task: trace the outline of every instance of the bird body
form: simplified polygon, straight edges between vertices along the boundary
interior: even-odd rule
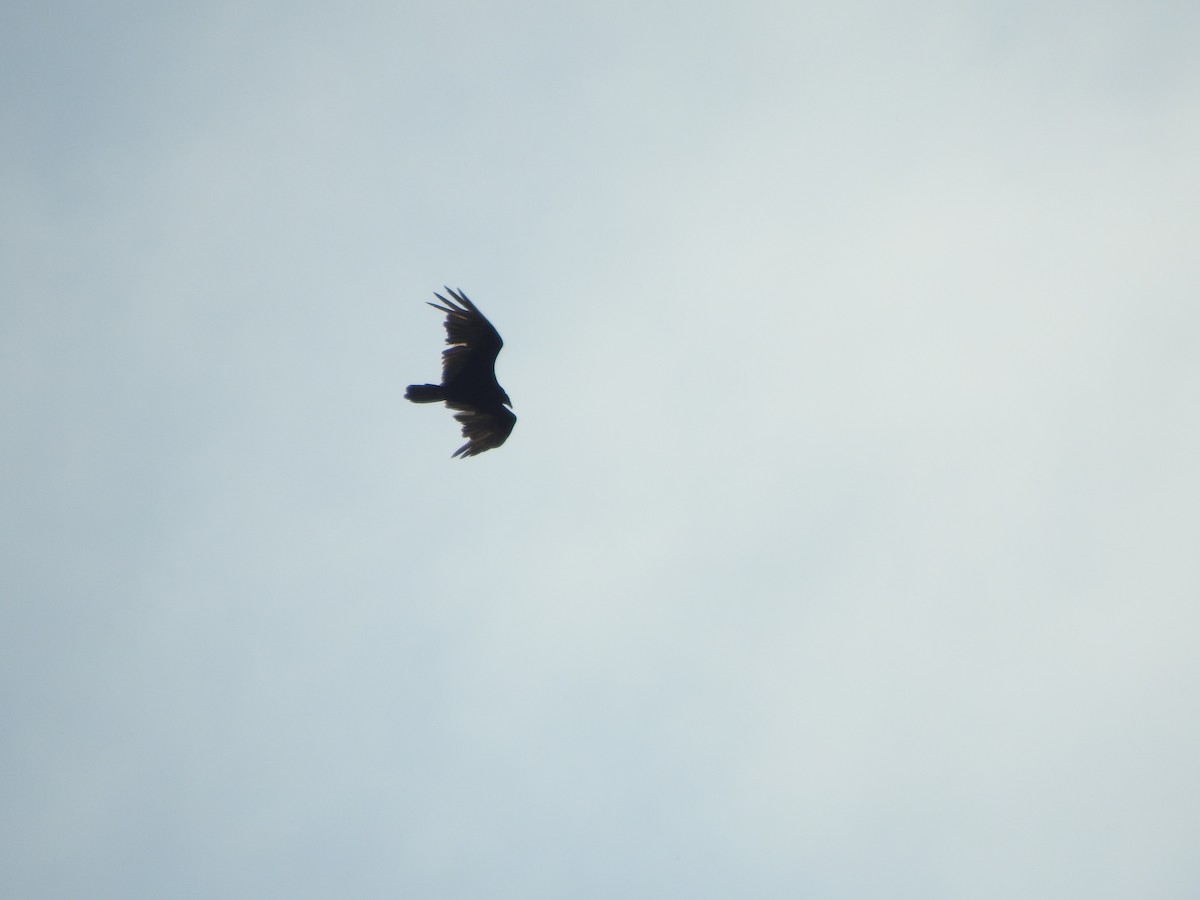
[[[442,384],[409,385],[404,397],[415,403],[445,402],[460,423],[467,442],[454,453],[454,457],[472,456],[503,445],[516,423],[509,397],[495,377],[495,361],[504,344],[498,332],[463,292],[446,288],[452,300],[435,293],[442,304],[427,304],[446,313],[445,326],[449,347],[443,351]]]

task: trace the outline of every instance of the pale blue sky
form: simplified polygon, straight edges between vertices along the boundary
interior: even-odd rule
[[[997,898],[1192,898],[1199,894],[1200,480],[1200,168],[1200,7],[1190,3],[640,3],[8,4],[0,30],[0,895],[27,898]],[[445,284],[465,289],[506,337],[498,372],[521,418],[504,448],[463,462],[450,413],[403,402],[404,385],[436,375],[442,326],[424,302]]]

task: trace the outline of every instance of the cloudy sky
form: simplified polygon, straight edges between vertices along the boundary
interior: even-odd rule
[[[1200,6],[1190,2],[725,2],[78,3],[7,3],[0,21],[0,895],[45,898],[1191,898],[1200,894],[1200,473]],[[498,370],[521,419],[504,448],[464,462],[449,412],[403,402],[404,385],[437,375],[442,323],[423,302],[444,284],[466,289],[507,339]]]

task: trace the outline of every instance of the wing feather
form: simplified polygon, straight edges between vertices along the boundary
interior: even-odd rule
[[[458,411],[453,417],[462,425],[462,434],[468,441],[451,456],[465,458],[499,447],[506,441],[515,426],[516,418],[514,413],[502,406],[484,410],[448,403],[447,406]]]
[[[443,383],[449,383],[465,369],[470,368],[491,369],[504,344],[498,332],[461,289],[457,291],[447,288],[451,300],[438,293],[434,294],[444,305],[428,302],[429,305],[446,313],[445,325],[448,348],[443,351]]]

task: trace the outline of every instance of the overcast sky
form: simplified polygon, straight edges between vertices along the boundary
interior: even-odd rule
[[[1193,2],[729,2],[67,3],[8,3],[0,15],[0,891],[12,898],[921,898],[1194,898],[1200,894],[1200,163],[1200,6]],[[474,459],[450,460],[461,439],[448,411],[404,402],[404,385],[437,377],[443,330],[427,300],[444,284],[465,289],[506,338],[498,369],[520,419],[506,446]]]

